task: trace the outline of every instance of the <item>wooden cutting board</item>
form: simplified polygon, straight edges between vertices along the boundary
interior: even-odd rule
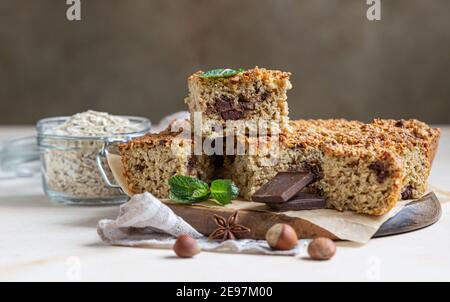
[[[407,205],[398,213],[383,224],[374,237],[378,237],[398,234],[417,230],[428,226],[438,221],[441,215],[441,207],[439,201],[434,193],[429,193],[422,198],[412,202]],[[324,229],[304,219],[291,217],[274,212],[247,210],[239,210],[239,223],[251,229],[251,232],[239,238],[264,239],[267,231],[270,227],[277,223],[285,223],[291,225],[297,233],[299,238],[327,237],[334,240],[339,240],[336,236]],[[226,218],[234,212],[234,209],[220,208],[210,208],[199,206],[189,206],[171,203],[166,204],[178,215],[184,219],[198,231],[207,236],[215,230],[217,226],[212,218],[214,214],[221,216]]]

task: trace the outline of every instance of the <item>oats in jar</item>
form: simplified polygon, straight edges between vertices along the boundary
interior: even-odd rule
[[[76,114],[67,118],[58,118],[44,119],[38,123],[38,142],[41,149],[41,157],[43,165],[44,187],[50,198],[59,202],[92,203],[109,203],[124,199],[124,195],[119,189],[109,187],[104,181],[97,166],[96,158],[106,142],[115,141],[125,141],[134,137],[143,135],[149,131],[150,123],[147,119],[132,117],[113,116],[107,113],[89,110],[85,112]],[[105,168],[106,175],[112,180],[112,174],[109,168]],[[102,159],[104,167],[107,167],[106,159]]]

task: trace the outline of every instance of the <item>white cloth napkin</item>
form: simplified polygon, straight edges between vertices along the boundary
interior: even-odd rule
[[[294,249],[286,251],[278,251],[272,250],[264,240],[253,240],[249,239],[237,240],[228,240],[223,242],[213,241],[209,240],[197,231],[180,217],[174,214],[172,210],[151,194],[147,192],[146,193],[134,195],[127,203],[121,205],[117,219],[113,220],[106,219],[99,221],[97,231],[102,240],[107,243],[113,245],[136,247],[163,248],[172,248],[176,237],[182,234],[187,234],[198,239],[199,246],[205,251],[232,253],[263,254],[294,256],[305,252],[308,240],[300,240],[298,245]]]

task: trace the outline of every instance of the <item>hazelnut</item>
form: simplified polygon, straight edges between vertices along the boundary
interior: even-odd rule
[[[334,256],[334,255],[336,251],[336,245],[331,239],[322,237],[317,237],[319,238],[316,238],[312,241],[311,242],[308,247],[308,253],[312,259],[319,260],[327,260]]]
[[[297,235],[294,229],[290,225],[284,224],[276,224],[267,231],[266,236],[266,240],[270,247],[277,250],[289,250],[293,248],[297,245],[298,241]]]
[[[199,253],[201,249],[200,248],[196,240],[190,236],[186,235],[180,235],[176,240],[176,241],[173,247],[174,252],[180,257],[186,258],[190,258]]]

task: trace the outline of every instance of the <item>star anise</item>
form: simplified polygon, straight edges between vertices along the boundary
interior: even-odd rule
[[[214,220],[219,227],[210,234],[209,239],[212,239],[224,241],[230,239],[235,241],[237,235],[243,233],[250,232],[250,229],[242,225],[237,224],[238,211],[236,211],[226,219],[218,215],[214,214]]]

